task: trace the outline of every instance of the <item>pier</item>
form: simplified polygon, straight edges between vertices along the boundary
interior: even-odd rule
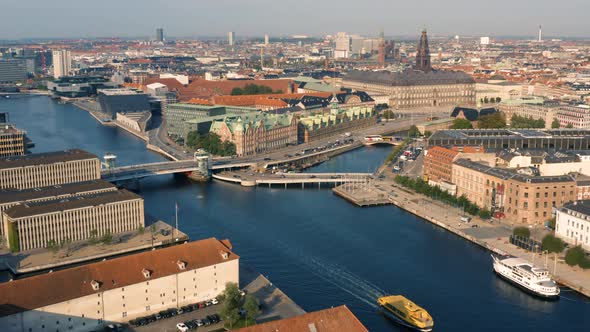
[[[224,172],[217,174],[213,174],[212,178],[223,181],[240,184],[243,186],[250,187],[261,185],[268,185],[269,188],[273,185],[282,185],[286,187],[289,185],[300,185],[304,189],[306,184],[310,185],[314,184],[321,188],[321,184],[328,185],[338,185],[348,183],[365,183],[373,175],[369,173],[275,173],[277,174],[261,173],[233,172]]]

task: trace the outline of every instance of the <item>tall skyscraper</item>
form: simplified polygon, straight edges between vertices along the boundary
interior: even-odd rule
[[[54,50],[52,56],[53,60],[54,72],[54,78],[58,78],[70,75],[71,69],[71,54],[69,50]]]
[[[164,40],[164,32],[163,28],[157,28],[156,31],[156,41],[161,42],[165,41]]]
[[[231,31],[229,32],[228,33],[228,45],[233,46],[235,42],[235,32]]]
[[[264,39],[264,43],[267,47],[268,46],[270,42],[269,41],[269,34],[265,34]]]
[[[417,47],[416,60],[415,69],[427,72],[431,70],[430,54],[429,49],[426,29],[424,29]]]
[[[538,42],[541,43],[542,41],[542,27],[540,24],[539,29],[538,38]]]
[[[347,58],[349,57],[350,47],[351,40],[349,35],[346,34],[346,32],[338,32],[335,39],[335,47],[334,58]]]
[[[382,68],[386,67],[385,66],[385,43],[384,32],[385,31],[381,30],[379,39],[378,58],[379,66]]]

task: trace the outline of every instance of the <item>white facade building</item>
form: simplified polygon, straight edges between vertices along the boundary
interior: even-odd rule
[[[349,57],[351,41],[350,36],[345,33],[347,32],[338,32],[335,38],[335,45],[334,58],[347,58]]]
[[[227,282],[239,283],[239,257],[231,251],[231,245],[228,240],[220,241],[214,238],[203,240],[106,260],[34,276],[0,284],[0,292],[2,299],[0,306],[0,324],[3,332],[64,331],[89,331],[102,330],[104,326],[113,322],[126,322],[136,317],[150,315],[169,308],[176,308],[214,298],[222,293]]]
[[[481,37],[480,40],[480,45],[489,45],[490,43],[490,37]]]
[[[565,204],[562,208],[554,208],[556,220],[556,224],[555,235],[571,245],[581,245],[586,250],[590,250],[590,200],[583,200]]]
[[[56,50],[52,52],[53,64],[54,74],[54,78],[58,78],[70,75],[71,71],[71,54],[69,50]]]
[[[235,42],[235,32],[231,31],[232,32],[228,32],[228,44],[229,46],[233,46]]]

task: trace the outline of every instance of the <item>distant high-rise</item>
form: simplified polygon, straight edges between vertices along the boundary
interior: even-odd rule
[[[58,78],[70,75],[71,69],[71,54],[69,50],[54,50],[52,56],[53,60],[54,72],[54,78]]]
[[[269,35],[270,34],[265,34],[264,39],[264,44],[268,46],[270,42]]]
[[[422,32],[420,40],[417,47],[416,60],[415,69],[427,72],[431,70],[430,53],[428,44],[427,33],[426,28]]]
[[[165,41],[164,40],[164,32],[163,28],[157,28],[156,31],[156,41],[161,42]]]
[[[335,39],[335,47],[334,58],[348,58],[349,56],[350,48],[351,44],[351,40],[350,36],[345,33],[347,32],[338,32]]]
[[[381,30],[379,40],[378,56],[379,66],[382,68],[386,67],[385,66],[385,41],[384,34],[383,30]]]
[[[235,42],[235,32],[231,31],[229,32],[228,33],[228,45],[233,46]]]
[[[542,26],[539,26],[538,41],[540,44],[542,41]]]

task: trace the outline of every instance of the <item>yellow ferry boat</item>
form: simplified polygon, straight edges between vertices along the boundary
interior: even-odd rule
[[[402,325],[418,331],[432,331],[434,326],[434,321],[428,312],[403,296],[399,295],[391,295],[378,298],[378,303],[381,308],[383,313],[389,318]]]

